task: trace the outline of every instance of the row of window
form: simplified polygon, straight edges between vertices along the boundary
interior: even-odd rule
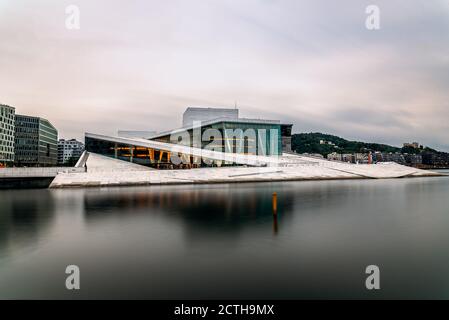
[[[0,145],[0,152],[2,151],[10,153],[14,153],[14,147],[6,146],[4,146]]]
[[[13,161],[14,159],[14,154],[4,153],[0,152],[0,161]]]
[[[5,141],[14,141],[14,137],[12,135],[0,134],[0,143],[1,143]]]
[[[8,147],[12,147],[14,146],[14,142],[12,141],[8,141],[4,140],[0,142],[0,145]]]
[[[0,119],[0,127],[3,128],[13,131],[14,131],[15,124],[13,120]]]
[[[14,136],[15,131],[10,129],[4,129],[6,128],[1,129],[0,127],[0,133],[4,133],[6,135],[10,136]]]

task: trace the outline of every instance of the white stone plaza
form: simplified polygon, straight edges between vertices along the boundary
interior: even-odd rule
[[[440,176],[440,173],[403,166],[395,163],[369,164],[353,164],[331,161],[298,155],[285,153],[277,158],[278,162],[261,167],[244,166],[203,168],[172,170],[157,170],[136,164],[114,159],[89,152],[86,163],[86,172],[78,173],[62,172],[58,174],[49,188],[80,187],[95,187],[118,186],[145,185],[177,184],[220,183],[310,180],[355,179],[371,179],[404,178],[432,176]]]

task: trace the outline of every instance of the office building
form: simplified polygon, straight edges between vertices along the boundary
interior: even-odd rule
[[[14,150],[15,118],[15,108],[7,105],[0,104],[0,167],[10,166],[14,161]]]
[[[42,118],[22,115],[16,115],[15,120],[15,154],[14,163],[18,166],[55,166],[57,163],[58,152],[57,145],[58,141],[57,136],[57,131],[53,125],[47,120]]]
[[[62,164],[60,165],[66,164],[70,162],[76,162],[81,156],[84,150],[84,143],[80,142],[75,139],[66,140],[61,138],[58,142],[58,164]]]

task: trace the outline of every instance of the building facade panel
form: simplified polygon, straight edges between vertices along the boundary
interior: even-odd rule
[[[15,143],[14,139],[15,131],[15,108],[7,105],[0,104],[0,166],[6,166],[11,165],[14,161]]]
[[[16,115],[15,124],[15,144],[16,146],[14,163],[19,166],[53,166],[57,164],[57,131],[54,127],[48,120],[41,118],[22,115]]]
[[[282,146],[281,125],[276,123],[252,122],[247,122],[243,121],[221,121],[207,125],[201,127],[201,148],[204,148],[214,140],[221,140],[222,151],[237,153],[264,155],[282,155]],[[172,139],[183,136],[186,132],[190,138],[190,146],[195,146],[195,136],[194,129],[191,128],[184,131],[178,131],[174,133],[155,138],[154,140],[169,143],[173,143]],[[208,129],[214,129],[219,131],[220,137],[214,137],[207,141],[203,141],[202,137]],[[243,148],[238,147],[243,145]],[[255,136],[252,136],[253,132]]]
[[[58,138],[58,132],[54,127],[49,121],[45,119],[39,118],[39,165],[48,166],[53,166],[57,164],[58,148],[57,144]]]
[[[61,138],[58,142],[58,164],[66,164],[69,162],[77,160],[80,158],[84,150],[84,143],[80,142],[75,139],[66,140]]]

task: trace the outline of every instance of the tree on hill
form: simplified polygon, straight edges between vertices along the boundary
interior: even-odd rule
[[[332,152],[345,153],[365,153],[370,151],[391,152],[400,152],[401,148],[383,144],[359,142],[360,141],[350,141],[337,136],[320,133],[301,133],[292,135],[292,149],[298,153],[318,153],[324,156]],[[321,145],[320,141],[331,142],[332,144],[325,143]]]

